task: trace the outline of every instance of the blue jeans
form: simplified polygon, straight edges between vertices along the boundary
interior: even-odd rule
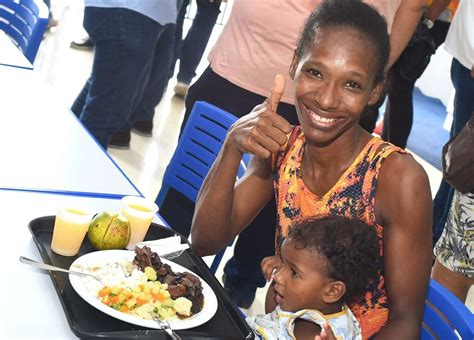
[[[128,123],[123,130],[130,130],[134,122],[141,121],[153,121],[155,107],[159,104],[163,96],[164,91],[169,79],[168,72],[171,66],[173,55],[173,50],[175,42],[176,30],[176,24],[167,24],[156,45],[152,63],[152,69],[146,85],[141,97]]]
[[[190,0],[185,0],[178,15],[177,21],[176,40],[174,58],[170,70],[170,77],[172,77],[175,66],[176,60],[180,59],[180,65],[177,80],[183,83],[190,84],[192,80],[196,75],[196,70],[204,53],[210,36],[216,21],[220,13],[220,9],[221,0],[215,0],[213,3],[208,0],[197,0],[197,11],[191,27],[183,41],[182,34],[184,19],[186,12],[186,8]]]
[[[452,139],[466,124],[474,110],[474,78],[471,77],[470,72],[472,70],[466,68],[453,57],[451,68],[451,78],[455,91],[453,121],[450,133]],[[444,228],[451,204],[454,192],[454,189],[443,179],[433,202],[433,236],[434,244],[439,238]]]
[[[150,73],[156,44],[165,27],[157,22],[137,12],[122,8],[110,8],[86,7],[84,15],[84,27],[95,45],[92,73],[74,103],[71,109],[102,146],[107,148],[111,135],[127,124],[141,96]]]

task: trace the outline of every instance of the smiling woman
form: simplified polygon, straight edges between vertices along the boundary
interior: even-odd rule
[[[377,335],[384,339],[415,338],[419,335],[424,302],[431,266],[431,200],[427,176],[417,162],[402,150],[367,133],[358,124],[362,110],[379,98],[389,53],[389,38],[385,21],[374,8],[355,0],[324,1],[309,18],[304,27],[291,67],[295,102],[301,126],[293,127],[277,113],[284,86],[283,76],[277,76],[269,98],[232,126],[220,154],[204,183],[198,197],[192,229],[193,248],[202,255],[217,251],[243,230],[274,193],[277,201],[276,255],[280,253],[281,245],[295,222],[317,215],[338,215],[362,220],[377,231],[380,257],[383,261],[382,274],[366,289],[365,296],[350,306],[361,326],[363,339]],[[245,176],[235,185],[236,172],[243,153],[253,154]],[[266,277],[281,263],[279,255],[263,259],[262,268]],[[274,289],[270,287],[267,297],[267,312],[276,307]],[[290,134],[297,137],[287,142]]]

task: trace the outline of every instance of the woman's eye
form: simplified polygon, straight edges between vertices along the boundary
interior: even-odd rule
[[[299,273],[292,269],[291,270],[291,276],[294,277],[298,277],[299,275]]]
[[[319,78],[321,77],[321,73],[317,70],[313,69],[310,69],[307,71],[311,76]]]
[[[362,88],[360,84],[356,82],[352,81],[348,81],[350,82],[347,82],[347,86],[352,89],[360,89]]]

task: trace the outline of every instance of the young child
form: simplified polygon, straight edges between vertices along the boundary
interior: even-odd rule
[[[338,339],[361,339],[361,332],[358,322],[346,304],[351,302],[365,292],[367,284],[378,276],[381,266],[378,237],[374,228],[361,221],[333,215],[308,219],[295,225],[290,231],[281,248],[281,265],[273,275],[273,281],[278,307],[271,313],[247,318],[247,321],[257,335],[264,339],[313,339],[319,334],[323,335],[328,332],[322,326],[326,323]]]

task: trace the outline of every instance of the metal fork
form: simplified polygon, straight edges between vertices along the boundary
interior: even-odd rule
[[[174,340],[182,340],[182,338],[178,335],[176,333],[171,327],[168,321],[166,320],[162,320],[158,318],[155,316],[153,316],[153,318],[157,323],[160,327],[162,329]]]
[[[92,274],[71,270],[66,269],[50,265],[43,263],[38,262],[23,256],[20,256],[19,261],[25,264],[31,265],[39,269],[51,271],[58,271],[67,273],[84,277],[84,276],[93,278],[102,284],[104,283],[100,280],[100,278]]]

